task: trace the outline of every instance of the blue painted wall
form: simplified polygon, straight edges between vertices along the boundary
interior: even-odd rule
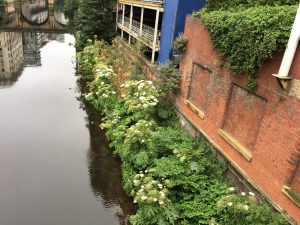
[[[169,58],[170,51],[172,44],[173,37],[175,26],[176,20],[176,16],[179,3],[179,0],[165,0],[165,8],[163,16],[162,26],[161,30],[160,47],[161,48],[159,53],[158,60],[157,62],[161,64],[166,62]]]
[[[180,32],[181,34],[184,30],[186,16],[194,11],[198,11],[199,9],[203,8],[206,2],[205,0],[165,0],[165,9],[162,22],[160,50],[157,63],[161,64],[166,63],[169,59],[173,41],[174,41]]]

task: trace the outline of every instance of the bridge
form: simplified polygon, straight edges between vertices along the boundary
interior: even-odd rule
[[[63,4],[63,0],[6,0],[5,4],[1,11],[2,16],[4,24],[1,28],[1,31],[27,31],[52,32],[67,32],[66,26],[68,21],[65,17],[62,11]]]

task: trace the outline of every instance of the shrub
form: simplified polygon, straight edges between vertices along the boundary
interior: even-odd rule
[[[216,205],[218,212],[215,216],[217,218],[213,218],[210,222],[210,225],[216,224],[225,225],[245,225],[243,224],[252,225],[266,225],[264,224],[273,225],[287,225],[288,223],[279,214],[275,214],[268,206],[264,205],[259,206],[255,197],[252,192],[247,193],[243,192],[239,194],[229,194],[219,199]]]
[[[104,46],[94,50],[96,52],[84,51],[82,57],[92,57],[93,61],[90,71],[94,73],[94,80],[89,83],[89,92],[85,97],[99,111],[99,115],[106,114],[102,121],[101,127],[106,129],[106,134],[114,151],[122,160],[123,188],[134,198],[134,202],[138,204],[138,209],[135,215],[131,216],[130,221],[132,225],[168,225],[172,224],[191,225],[207,224],[246,225],[262,224],[279,225],[286,225],[285,221],[277,214],[272,212],[268,207],[258,205],[254,196],[242,196],[234,194],[228,192],[229,185],[224,176],[226,168],[224,164],[219,162],[210,144],[203,139],[196,140],[189,138],[187,134],[180,129],[177,122],[171,123],[157,116],[160,109],[159,103],[167,100],[167,94],[174,88],[175,84],[165,87],[169,76],[174,72],[173,68],[166,69],[164,76],[158,78],[155,86],[151,81],[143,80],[131,80],[124,82],[121,86],[116,85],[120,71],[113,62],[121,62],[117,55],[106,57],[117,46],[111,47],[96,41],[93,46]],[[160,93],[158,87],[162,88]]]
[[[240,7],[246,7],[246,8],[258,6],[270,6],[289,5],[294,5],[299,4],[299,1],[297,0],[207,0],[207,6],[206,6],[209,11],[223,9],[221,10],[225,10]]]
[[[179,52],[183,52],[185,49],[186,43],[187,45],[187,40],[182,33],[175,39],[175,41],[173,43],[173,48],[179,51]]]
[[[224,10],[222,9],[214,11],[203,10],[195,14],[195,16],[201,18],[205,26],[211,34],[211,38],[215,47],[219,50],[222,55],[227,57],[229,67],[233,72],[254,75],[261,66],[277,52],[285,48],[289,38],[291,29],[296,14],[297,6],[257,6],[246,9],[234,9]]]

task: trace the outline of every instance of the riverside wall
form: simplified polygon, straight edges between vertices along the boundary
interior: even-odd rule
[[[299,205],[300,187],[300,64],[300,47],[298,47],[290,72],[292,78],[289,82],[288,88],[283,90],[276,78],[271,74],[276,74],[279,70],[283,54],[279,53],[265,64],[257,73],[257,86],[251,90],[246,87],[247,79],[246,75],[232,73],[228,68],[225,61],[213,46],[208,32],[204,27],[200,20],[189,17],[186,22],[184,34],[188,41],[187,46],[180,65],[181,78],[180,91],[175,100],[179,111],[195,128],[203,134],[243,177],[261,193],[278,209],[286,213],[300,224],[300,209]]]

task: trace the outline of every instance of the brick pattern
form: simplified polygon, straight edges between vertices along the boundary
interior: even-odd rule
[[[210,83],[210,79],[211,71],[208,70],[202,66],[198,64],[193,64],[193,71],[191,75],[189,88],[187,92],[188,93],[187,100],[188,100],[192,103],[198,108],[202,111],[205,112],[206,107],[208,98],[207,94],[209,85]]]
[[[229,103],[227,108],[227,112],[223,129],[228,132],[241,142],[245,146],[253,152],[258,132],[259,133],[261,122],[264,115],[265,109],[266,101],[260,97],[255,95],[248,91],[236,85],[233,85],[232,91]]]
[[[271,75],[278,73],[283,53],[279,53],[262,68],[257,72],[258,83],[257,87],[250,91],[245,86],[248,76],[232,74],[227,67],[226,62],[219,54],[211,42],[209,33],[205,29],[200,20],[188,17],[186,23],[184,36],[189,40],[180,65],[181,78],[180,89],[176,99],[176,104],[192,123],[197,125],[200,131],[206,135],[231,162],[239,167],[243,172],[262,193],[274,203],[284,210],[293,218],[300,223],[300,208],[283,193],[282,189],[284,185],[298,187],[299,172],[300,136],[300,102],[299,95],[300,65],[300,47],[297,50],[290,73],[294,79],[289,91],[282,90],[278,80]],[[252,159],[250,163],[226,141],[222,138],[218,132],[222,128],[230,132],[241,143],[252,150]],[[200,75],[198,80],[193,81],[192,76],[195,63],[210,70],[209,81],[202,80]],[[187,96],[193,96],[192,101],[205,110],[205,119],[201,120],[184,102]],[[202,91],[197,90],[201,87]]]

